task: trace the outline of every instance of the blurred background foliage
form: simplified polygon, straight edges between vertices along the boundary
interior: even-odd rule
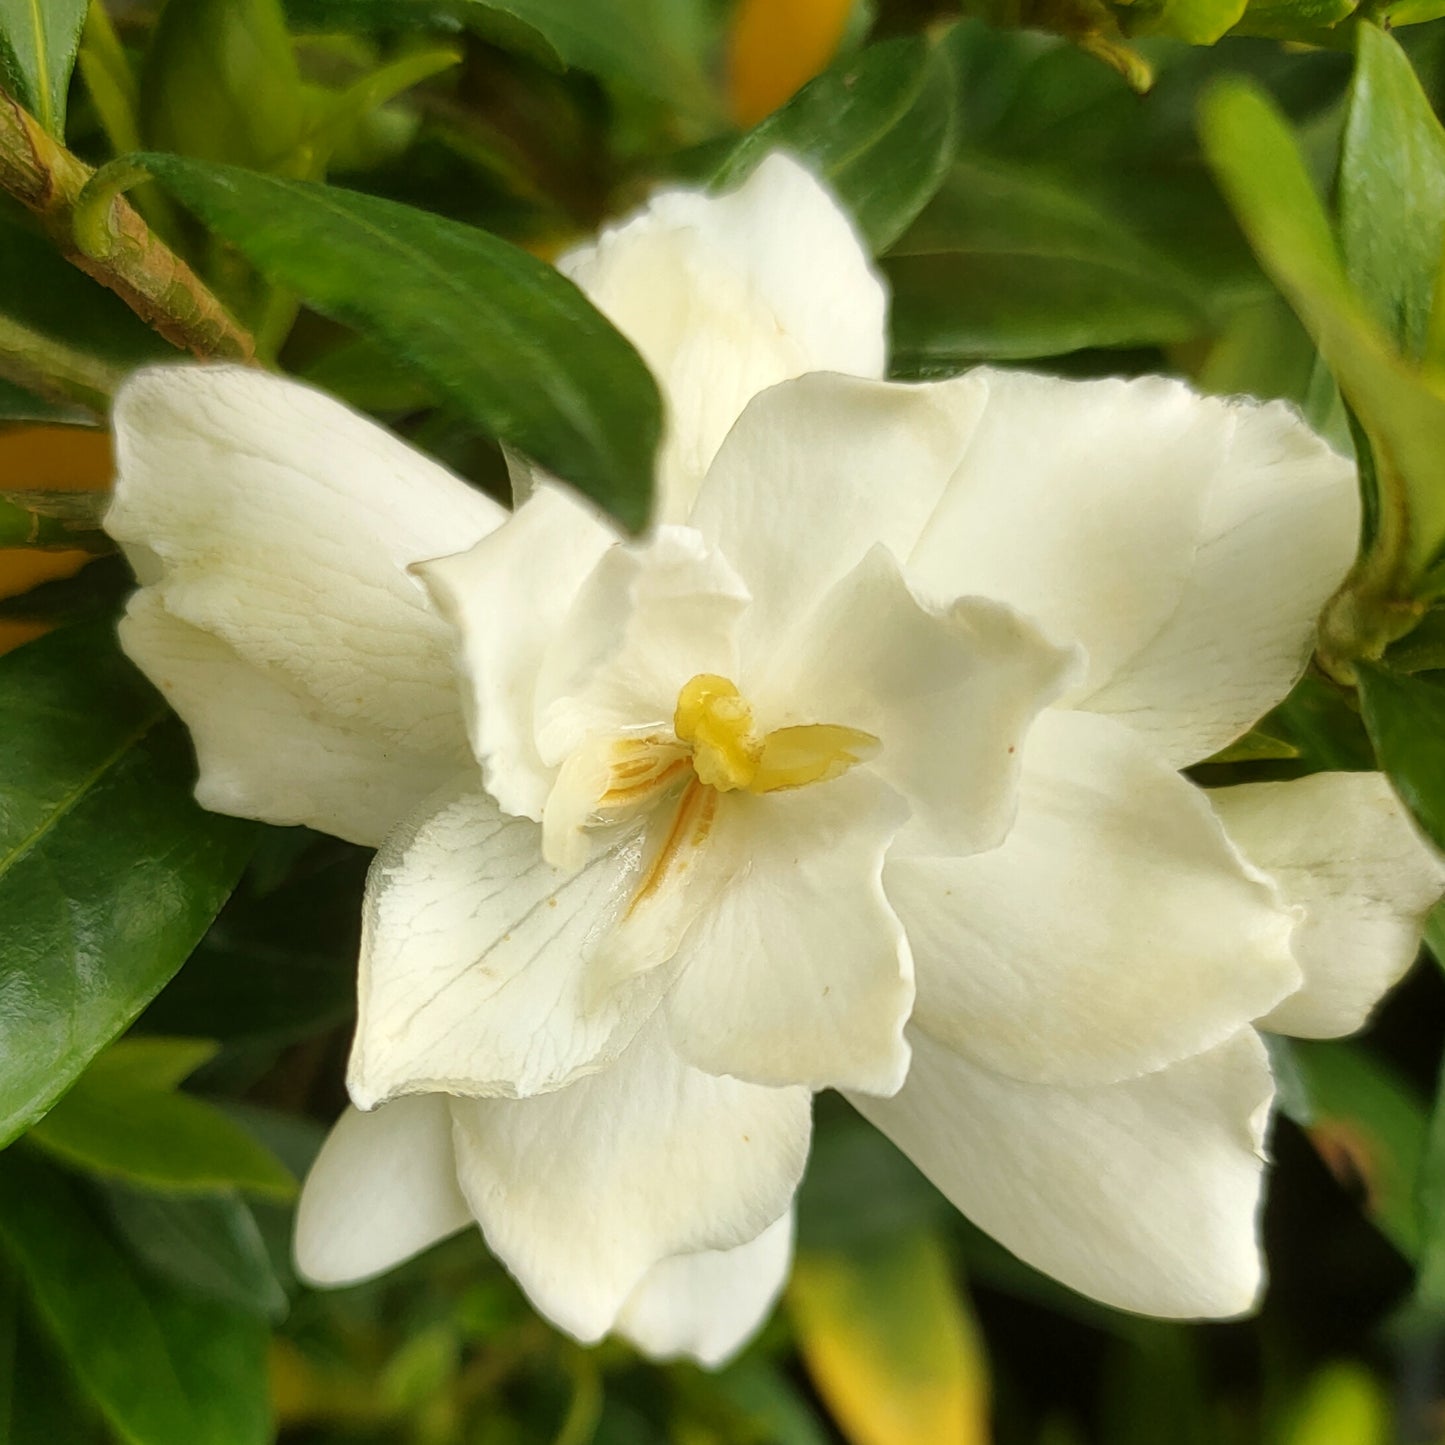
[[[1436,611],[1445,523],[1445,131],[1444,0],[650,0],[0,0],[0,520],[0,1141],[0,1444],[260,1445],[267,1440],[427,1445],[1368,1445],[1445,1441],[1445,1114],[1436,1103],[1445,985],[1427,957],[1361,1041],[1276,1047],[1284,1106],[1265,1230],[1273,1283],[1257,1319],[1209,1327],[1159,1324],[1107,1311],[1039,1277],[963,1222],[902,1157],[834,1097],[822,1097],[792,1286],[758,1343],[722,1373],[649,1365],[620,1343],[585,1352],[541,1323],[475,1236],[459,1236],[378,1282],[324,1295],[298,1286],[287,1261],[295,1184],[341,1105],[365,853],[304,831],[267,829],[199,812],[185,734],[115,650],[111,628],[130,581],[97,525],[110,472],[105,401],[127,369],[184,345],[205,354],[256,357],[340,394],[494,493],[505,487],[498,440],[530,450],[634,525],[644,518],[658,398],[636,359],[543,264],[666,179],[722,184],[779,144],[805,155],[847,202],[894,288],[893,367],[900,377],[944,376],[981,360],[1079,375],[1170,371],[1215,392],[1287,398],[1362,465],[1371,517],[1366,555],[1329,617],[1320,666],[1259,730],[1197,772],[1206,784],[1381,764],[1445,845],[1445,615]],[[1445,916],[1429,943],[1445,959]]]

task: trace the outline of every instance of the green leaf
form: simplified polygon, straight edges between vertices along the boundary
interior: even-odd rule
[[[1291,303],[1331,369],[1369,437],[1383,501],[1399,514],[1406,514],[1404,554],[1417,574],[1425,572],[1445,537],[1445,397],[1438,384],[1399,358],[1349,286],[1324,209],[1285,120],[1264,93],[1241,82],[1226,82],[1209,93],[1202,108],[1201,131],[1208,160],[1264,268]]]
[[[148,145],[189,156],[264,169],[279,168],[293,158],[302,135],[304,108],[300,77],[279,0],[168,0],[153,31],[139,86],[141,131]]]
[[[239,1189],[279,1199],[292,1197],[296,1186],[292,1174],[246,1130],[208,1102],[175,1090],[178,1082],[214,1052],[214,1046],[200,1041],[145,1038],[122,1041],[103,1054],[27,1136],[34,1144],[70,1166],[158,1190],[189,1194]]]
[[[953,156],[956,130],[956,86],[944,50],[920,38],[903,38],[872,46],[818,77],[742,139],[714,181],[718,187],[733,185],[773,149],[784,148],[802,157],[823,175],[857,221],[875,252],[885,251],[909,225],[942,185]]]
[[[1218,765],[1291,759],[1298,758],[1301,754],[1300,748],[1292,742],[1276,737],[1262,730],[1252,730],[1205,761],[1209,765]]]
[[[1427,675],[1404,675],[1379,666],[1361,663],[1358,668],[1362,713],[1379,761],[1423,828],[1441,848],[1445,848],[1445,746],[1445,680]]]
[[[1336,1177],[1362,1197],[1365,1210],[1407,1259],[1415,1260],[1421,1245],[1415,1194],[1427,1135],[1424,1103],[1415,1090],[1390,1067],[1356,1044],[1295,1040],[1290,1048],[1303,1076],[1313,1110],[1313,1121],[1306,1131]]]
[[[1225,35],[1245,14],[1247,0],[1162,0],[1162,3],[1137,6],[1127,12],[1128,32],[1131,36],[1161,36],[1179,39],[1194,45],[1212,45]]]
[[[285,1313],[287,1299],[274,1270],[256,1219],[247,1204],[235,1193],[181,1198],[107,1183],[104,1193],[110,1216],[124,1244],[153,1274],[182,1290],[247,1313],[274,1319]]]
[[[1396,40],[1369,24],[1358,26],[1357,59],[1340,165],[1339,198],[1342,246],[1347,273],[1401,353],[1417,361],[1422,357],[1445,244],[1445,136],[1408,58]]]
[[[248,825],[204,812],[191,799],[194,771],[185,731],[116,647],[108,624],[57,632],[0,659],[0,939],[0,1143],[7,1142],[42,1116],[100,1050],[124,1029],[183,962],[236,882],[254,834]]]
[[[1044,171],[970,155],[959,160],[938,196],[894,249],[884,265],[893,287],[894,366],[903,373],[956,369],[972,360],[1049,356],[1083,348],[1184,340],[1202,333],[1210,325],[1196,283],[1089,198]]]
[[[0,0],[0,78],[51,134],[63,140],[67,92],[87,7],[87,0]]]
[[[144,154],[136,158],[221,236],[231,242],[272,281],[291,287],[316,309],[381,342],[427,377],[468,419],[582,490],[632,529],[642,526],[648,515],[653,459],[660,430],[660,405],[654,381],[638,354],[559,272],[488,233],[391,202],[332,187],[274,178],[164,155]]]
[[[95,1218],[77,1188],[60,1174],[19,1150],[0,1158],[0,1244],[21,1277],[46,1330],[80,1382],[120,1438],[133,1445],[264,1445],[271,1439],[267,1405],[266,1328],[260,1319],[189,1298],[140,1274]]]

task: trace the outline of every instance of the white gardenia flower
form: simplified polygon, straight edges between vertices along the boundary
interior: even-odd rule
[[[108,522],[142,580],[122,628],[123,644],[191,725],[206,806],[380,846],[368,885],[349,1109],[307,1179],[298,1220],[297,1263],[319,1284],[371,1277],[473,1221],[542,1311],[584,1341],[618,1329],[652,1354],[720,1362],[748,1338],[783,1285],[815,1090],[841,1088],[975,1221],[1028,1261],[1111,1305],[1173,1317],[1231,1316],[1253,1305],[1262,1276],[1255,1228],[1273,1083],[1256,1026],[1319,1037],[1351,1031],[1410,962],[1445,875],[1379,774],[1339,774],[1204,793],[1179,773],[1238,736],[1286,694],[1307,661],[1317,612],[1352,560],[1358,516],[1352,471],[1283,406],[1202,398],[1172,380],[1074,382],[985,370],[926,386],[883,382],[883,288],[836,203],[794,162],[774,156],[728,198],[673,192],[566,264],[655,369],[669,410],[659,523],[631,542],[563,486],[521,468],[524,499],[511,515],[338,404],[293,383],[233,368],[149,370],[117,401],[118,494]]]

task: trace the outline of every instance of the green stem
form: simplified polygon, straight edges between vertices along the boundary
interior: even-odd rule
[[[41,218],[53,242],[71,262],[117,294],[137,314],[174,345],[200,356],[251,361],[255,351],[254,340],[234,319],[185,262],[156,237],[133,207],[112,189],[99,219],[89,222],[87,244],[81,244],[75,233],[76,209],[94,171],[56,141],[9,95],[0,89],[0,186]]]
[[[7,317],[0,316],[0,376],[48,400],[62,404],[78,405],[99,417],[106,414],[112,396],[121,379],[121,372],[101,360],[31,330]]]

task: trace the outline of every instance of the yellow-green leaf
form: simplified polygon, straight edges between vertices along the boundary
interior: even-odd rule
[[[886,1237],[847,1252],[805,1251],[799,1255],[787,1298],[801,1353],[816,1386],[850,1445],[981,1445],[988,1440],[988,1374],[981,1339],[941,1244],[931,1233]]]

